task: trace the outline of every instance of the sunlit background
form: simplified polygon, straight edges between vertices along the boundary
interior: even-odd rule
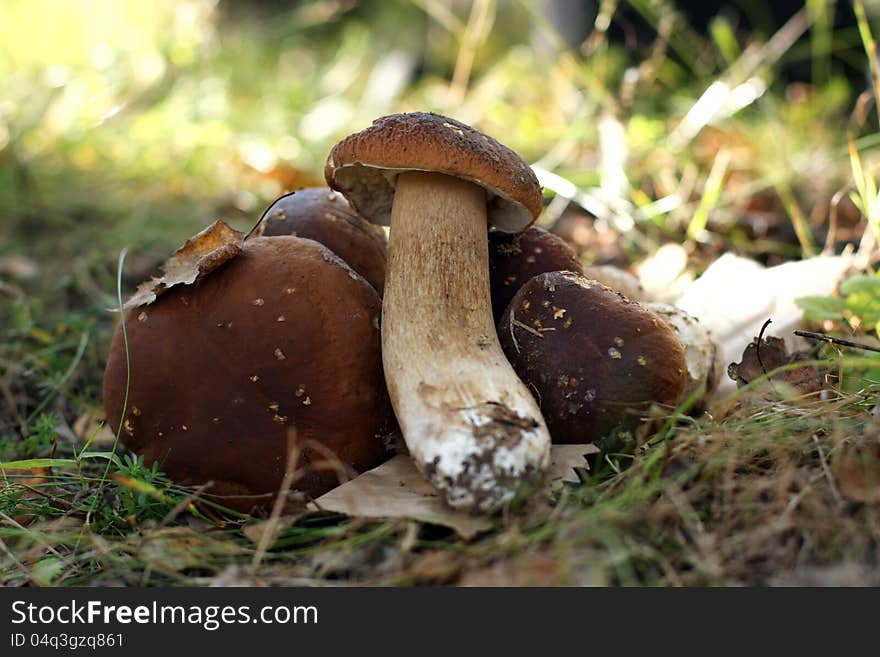
[[[216,216],[245,222],[283,191],[320,181],[325,156],[335,141],[385,113],[420,109],[450,114],[500,138],[534,164],[548,193],[550,224],[573,204],[628,235],[627,241],[658,240],[657,225],[670,235],[685,227],[695,239],[709,222],[733,222],[735,209],[769,189],[788,213],[807,215],[845,183],[846,124],[870,78],[850,3],[711,3],[699,10],[659,1],[585,3],[517,0],[434,0],[258,2],[96,0],[85,2],[5,0],[0,5],[0,193],[4,249],[26,236],[26,249],[39,253],[49,231],[81,234],[91,243],[95,225],[111,233],[100,238],[109,247],[141,247],[152,240],[176,241]],[[874,128],[868,116],[855,117],[850,127],[858,138]],[[698,201],[724,178],[728,182],[707,207]]]

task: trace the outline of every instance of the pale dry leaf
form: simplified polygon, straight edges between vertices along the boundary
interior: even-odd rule
[[[233,229],[221,220],[217,220],[213,224],[190,239],[170,258],[162,265],[163,275],[145,282],[138,287],[135,293],[126,303],[124,307],[128,309],[151,304],[156,298],[175,285],[189,285],[237,256],[241,251],[241,247],[245,234]]]
[[[825,256],[790,262],[767,268],[754,261],[731,254],[725,254],[715,262],[673,303],[698,319],[721,348],[724,365],[737,361],[746,347],[760,331],[766,319],[772,319],[772,328],[775,333],[783,336],[787,347],[795,351],[805,346],[804,341],[791,333],[802,321],[803,312],[794,301],[803,296],[830,295],[853,267],[853,258],[848,256]],[[723,379],[718,389],[718,393],[728,393],[735,387],[732,381]]]
[[[451,509],[417,469],[411,457],[404,455],[397,455],[382,465],[364,473],[321,496],[312,504],[319,510],[336,512],[355,517],[376,518],[407,518],[451,528],[464,539],[468,540],[492,527],[492,522],[487,518]],[[547,487],[558,486],[562,481],[579,482],[574,468],[587,468],[585,455],[598,451],[594,445],[553,445],[551,449],[551,464],[548,470]]]
[[[9,254],[0,257],[0,276],[7,277],[17,280],[30,280],[35,278],[40,274],[41,270],[39,264],[30,258],[19,254]]]
[[[880,441],[875,436],[861,443],[846,445],[834,459],[831,469],[838,489],[845,498],[853,501],[871,504],[880,504]]]
[[[88,410],[83,413],[74,421],[73,428],[73,432],[78,440],[83,443],[91,442],[92,447],[104,447],[111,446],[115,441],[115,435],[106,424],[106,417],[103,411],[92,411]]]

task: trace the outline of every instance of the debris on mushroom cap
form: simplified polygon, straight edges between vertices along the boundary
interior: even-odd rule
[[[218,220],[191,238],[162,265],[163,275],[142,283],[125,305],[126,309],[150,304],[168,290],[178,285],[189,285],[218,268],[237,256],[240,252],[244,234],[231,228],[222,221]]]
[[[374,223],[389,225],[397,173],[408,171],[431,171],[469,180],[487,190],[487,211],[489,223],[502,230],[513,232],[523,230],[536,219],[542,208],[541,188],[533,171],[518,155],[492,138],[459,121],[432,113],[415,112],[385,116],[375,120],[371,126],[344,139],[332,149],[325,167],[325,177],[329,186],[343,193],[360,215]]]
[[[314,240],[321,243],[335,253],[361,275],[382,295],[384,286],[387,245],[386,233],[381,228],[366,221],[353,212],[345,198],[337,192],[328,188],[315,187],[301,189],[277,199],[266,212],[259,230],[262,236],[291,235]]]
[[[245,511],[271,505],[285,473],[290,439],[299,453],[293,489],[312,495],[327,491],[352,472],[376,467],[386,456],[381,435],[394,423],[382,371],[378,322],[381,302],[373,287],[318,242],[292,237],[249,238],[238,256],[191,286],[175,286],[150,305],[126,313],[131,381],[124,418],[122,413],[126,395],[126,353],[121,329],[114,336],[104,379],[104,404],[110,426],[120,429],[123,442],[150,463],[158,460],[164,473],[187,486],[214,482],[206,492],[227,506]]]
[[[633,301],[649,301],[649,296],[637,277],[622,269],[609,265],[590,265],[583,268],[583,274],[586,278],[597,281],[628,298]]]
[[[696,408],[700,408],[703,402],[713,394],[719,384],[723,370],[723,366],[721,350],[713,340],[709,331],[699,323],[697,319],[683,310],[673,305],[659,302],[644,303],[644,307],[654,313],[670,326],[684,349],[688,375],[688,380],[682,395],[682,400],[687,399],[703,386],[704,391],[696,402]]]
[[[493,312],[496,323],[522,285],[538,274],[554,271],[571,271],[582,274],[582,267],[575,252],[564,240],[542,228],[533,226],[516,235],[493,230],[489,234],[489,252],[490,284]]]
[[[669,326],[639,304],[600,284],[569,272],[551,272],[534,277],[519,290],[499,322],[498,328],[503,350],[520,377],[536,395],[554,443],[591,443],[607,436],[614,430],[632,431],[637,428],[651,404],[674,408],[681,397],[687,377],[684,351]]]

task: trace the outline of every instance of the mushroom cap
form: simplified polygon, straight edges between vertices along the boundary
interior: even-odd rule
[[[535,393],[554,443],[580,443],[598,441],[616,430],[631,431],[638,427],[644,414],[652,404],[675,407],[685,386],[686,368],[684,353],[672,330],[654,314],[603,285],[570,272],[553,272],[537,275],[520,288],[499,322],[499,337],[505,353],[519,376]]]
[[[121,329],[114,336],[104,379],[104,405],[111,428],[121,427],[122,442],[149,462],[159,461],[162,470],[181,485],[214,484],[206,492],[230,507],[245,511],[270,506],[286,471],[289,439],[293,438],[300,451],[293,488],[315,496],[337,484],[339,469],[361,471],[377,466],[386,456],[382,437],[394,421],[382,371],[379,328],[380,300],[375,290],[328,249],[314,241],[290,236],[248,239],[240,255],[192,285],[173,287],[151,304],[126,312],[131,379],[125,418],[121,417],[126,390],[126,357]],[[326,466],[327,454],[335,455],[337,470]]]
[[[471,181],[487,190],[487,215],[489,223],[506,232],[516,232],[524,229],[536,219],[542,208],[541,188],[533,171],[517,154],[494,139],[461,122],[437,114],[417,112],[389,115],[375,120],[371,126],[344,139],[332,149],[325,167],[327,185],[343,193],[360,215],[374,223],[389,225],[397,173],[408,171],[437,172]]]
[[[510,234],[498,231],[489,232],[489,251],[490,285],[493,313],[496,323],[515,294],[525,283],[538,274],[555,271],[570,271],[582,274],[582,266],[574,250],[561,238],[540,227],[532,226],[519,234]]]
[[[261,236],[291,235],[315,240],[326,246],[362,276],[382,295],[383,291],[387,253],[387,239],[383,230],[366,221],[353,212],[342,195],[328,188],[315,187],[301,189],[277,199],[266,212],[266,218],[261,225]]]

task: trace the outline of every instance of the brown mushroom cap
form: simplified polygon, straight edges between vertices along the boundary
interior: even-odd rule
[[[483,187],[487,192],[487,214],[489,223],[508,232],[520,231],[530,225],[540,213],[542,206],[541,188],[531,168],[515,153],[492,138],[459,121],[436,114],[418,112],[385,116],[375,120],[371,126],[344,139],[332,149],[325,167],[325,177],[329,186],[343,193],[362,217],[374,223],[389,225],[396,175],[404,171],[429,171],[465,179]]]
[[[499,322],[499,336],[505,353],[519,376],[535,392],[554,443],[580,443],[600,440],[616,429],[633,430],[640,424],[642,415],[652,403],[672,407],[679,401],[686,382],[685,356],[677,338],[667,324],[640,306],[608,288],[570,272],[553,272],[537,275],[520,288]]]
[[[393,418],[383,378],[379,328],[380,300],[375,290],[328,249],[314,241],[293,237],[257,237],[247,241],[241,254],[192,285],[171,288],[151,305],[133,308],[125,315],[132,369],[126,416],[121,417],[126,389],[126,358],[121,330],[115,333],[104,379],[104,403],[111,428],[122,426],[121,440],[149,463],[159,461],[162,470],[179,483],[193,485],[214,481],[207,493],[219,496],[225,505],[245,511],[271,504],[285,471],[289,438],[294,437],[301,451],[297,467],[303,471],[292,487],[315,496],[337,484],[337,471],[322,466],[327,451],[355,472],[373,468],[386,457],[382,437]]]
[[[532,226],[517,235],[496,231],[489,232],[489,252],[490,284],[493,313],[496,323],[520,287],[538,274],[555,271],[571,271],[582,274],[583,268],[575,252],[564,240],[542,228],[536,226]]]
[[[261,226],[261,236],[291,235],[315,240],[329,248],[362,276],[382,295],[384,285],[387,245],[387,239],[383,230],[366,221],[353,212],[343,196],[327,188],[316,187],[302,189],[279,198],[266,212],[266,218]]]

